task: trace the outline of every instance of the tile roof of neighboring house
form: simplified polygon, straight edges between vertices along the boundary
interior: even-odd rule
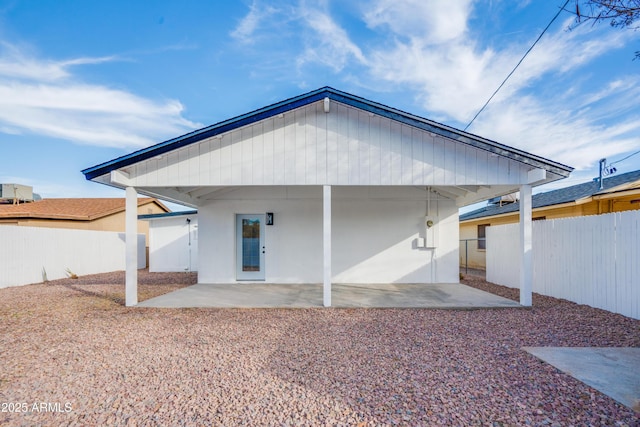
[[[125,198],[50,198],[28,203],[24,203],[15,205],[11,204],[0,204],[0,219],[16,218],[31,218],[65,220],[90,221],[116,213],[125,211]],[[155,198],[138,198],[138,207],[152,203],[156,203],[166,211],[170,210]]]
[[[588,197],[635,188],[640,189],[640,170],[637,170],[623,174],[614,176],[603,179],[603,189],[600,190],[599,182],[592,181],[576,185],[547,192],[536,194],[532,196],[532,208],[537,208],[562,204],[577,201]],[[509,213],[515,212],[519,211],[519,202],[501,205],[491,205],[460,215],[460,221],[465,221]]]

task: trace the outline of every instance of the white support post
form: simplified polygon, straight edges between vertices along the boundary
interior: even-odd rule
[[[323,304],[326,308],[331,306],[331,259],[332,255],[331,244],[331,204],[332,200],[331,191],[331,186],[325,184],[323,187]]]
[[[532,186],[527,184],[520,187],[520,198],[519,202],[520,212],[520,244],[521,248],[520,259],[520,305],[528,307],[532,305],[532,281],[533,277],[532,266]]]
[[[125,301],[126,306],[135,306],[138,302],[137,286],[138,250],[137,231],[138,217],[138,211],[137,192],[135,188],[130,186],[126,188],[126,219],[125,223],[126,255]]]

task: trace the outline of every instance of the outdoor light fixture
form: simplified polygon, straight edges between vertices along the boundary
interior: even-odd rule
[[[266,225],[274,225],[274,214],[271,212],[267,212],[266,215]]]

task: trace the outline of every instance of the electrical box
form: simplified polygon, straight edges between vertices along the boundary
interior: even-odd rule
[[[437,221],[435,217],[430,216],[426,216],[424,224],[425,228],[425,248],[433,248],[437,247]]]

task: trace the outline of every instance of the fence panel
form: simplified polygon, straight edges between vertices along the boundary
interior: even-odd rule
[[[82,275],[125,270],[125,233],[114,232],[15,226],[0,226],[0,288],[43,282],[44,278],[53,280],[67,277],[67,269],[78,275]],[[138,268],[144,268],[146,263],[144,234],[138,234]]]
[[[534,222],[532,243],[533,291],[545,295],[561,298],[618,313],[635,318],[640,318],[640,211],[628,211],[602,215],[568,218]],[[519,288],[520,259],[519,238],[519,224],[500,225],[487,228],[487,280],[505,286]]]
[[[520,260],[519,255],[520,251],[519,246],[519,224],[509,224],[500,226],[491,226],[486,229],[486,277],[487,281],[500,284],[511,287],[519,287],[519,266]]]

